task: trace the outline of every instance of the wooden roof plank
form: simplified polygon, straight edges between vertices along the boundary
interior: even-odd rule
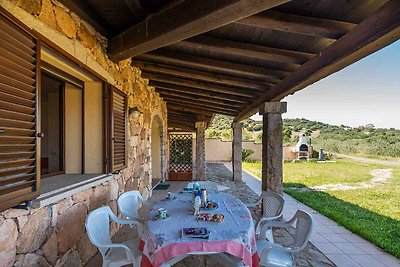
[[[196,35],[203,33],[235,21],[249,16],[284,3],[289,2],[289,0],[230,0],[208,1],[188,0],[186,1],[179,1],[174,5],[164,9],[148,17],[140,23],[133,26],[124,32],[110,40],[109,48],[109,55],[112,60],[118,61],[142,54]]]
[[[183,103],[190,104],[193,106],[205,107],[214,109],[215,111],[219,110],[226,111],[231,111],[237,113],[239,110],[239,108],[235,109],[235,106],[225,107],[227,106],[222,106],[222,105],[200,100],[194,101],[183,98],[170,96],[165,95],[163,98],[167,103],[170,102]]]
[[[153,52],[144,54],[138,57],[141,60],[153,62],[157,62],[175,66],[186,67],[220,73],[221,74],[242,77],[249,79],[255,79],[255,80],[267,82],[275,84],[288,75],[290,72],[279,70],[270,69],[243,64],[208,58],[173,52],[165,50],[158,50]]]
[[[242,97],[225,94],[199,89],[183,86],[154,81],[149,81],[149,85],[157,88],[161,88],[166,90],[184,93],[188,93],[201,96],[210,97],[217,99],[226,100],[238,103],[247,103],[251,100],[250,99],[246,99]]]
[[[170,75],[178,77],[189,78],[201,81],[209,82],[217,84],[252,89],[263,92],[272,86],[273,84],[265,82],[259,82],[238,77],[231,76],[209,72],[196,70],[188,68],[184,68],[155,63],[148,62],[144,61],[133,61],[132,65],[142,70],[142,74],[147,72],[159,74]]]
[[[192,38],[181,41],[179,44],[194,48],[206,49],[215,52],[219,52],[227,54],[261,59],[264,60],[285,63],[299,66],[314,56],[314,54],[269,47],[248,43],[240,42],[218,38],[200,35]]]
[[[234,23],[238,24],[245,25],[293,33],[331,39],[338,39],[356,26],[356,24],[345,22],[331,20],[311,17],[301,16],[269,10],[243,19]]]
[[[207,101],[207,102],[229,107],[230,106],[238,105],[238,103],[236,103],[229,101],[225,100],[221,100],[210,97],[204,97],[187,93],[181,93],[165,90],[161,88],[158,88],[157,91],[160,95],[162,97],[166,96],[177,97],[183,98],[195,101],[196,100]]]
[[[196,114],[204,115],[213,116],[214,112],[207,110],[191,107],[179,105],[171,104],[167,104],[168,109],[170,109],[178,111],[186,112]]]
[[[311,59],[300,68],[269,91],[264,94],[235,117],[235,121],[239,121],[250,116],[256,112],[258,107],[264,102],[269,101],[278,101],[287,95],[291,94],[333,73],[338,71],[364,57],[392,43],[400,38],[400,1],[396,0],[391,0],[378,9],[351,31],[325,49],[317,56]]]
[[[142,77],[148,79],[152,81],[156,81],[163,82],[171,84],[180,85],[200,89],[233,95],[241,96],[250,98],[254,96],[257,92],[252,92],[249,90],[245,90],[238,88],[221,86],[207,83],[201,82],[180,78],[176,78],[174,77],[155,74],[146,73],[142,73]]]

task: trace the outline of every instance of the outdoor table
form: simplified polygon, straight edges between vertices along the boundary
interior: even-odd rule
[[[148,219],[146,223],[140,248],[143,252],[141,267],[157,267],[173,258],[183,255],[193,253],[205,253],[209,252],[228,253],[241,260],[245,265],[255,267],[259,266],[259,259],[256,248],[254,224],[249,210],[240,200],[231,195],[223,193],[209,193],[209,200],[217,203],[219,207],[215,210],[211,211],[203,211],[207,213],[219,213],[225,216],[223,222],[216,222],[198,221],[195,216],[191,214],[192,204],[192,198],[191,193],[176,193],[176,199],[165,199],[158,202],[149,213]],[[210,235],[208,239],[182,239],[181,234],[182,228],[189,228],[192,227],[205,227],[210,231]],[[163,219],[154,220],[154,217],[157,213],[157,208],[166,208],[170,217]]]

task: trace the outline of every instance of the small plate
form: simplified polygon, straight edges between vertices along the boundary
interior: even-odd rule
[[[154,220],[160,220],[167,219],[171,216],[167,213],[166,218],[162,218],[158,215],[160,214],[158,214],[154,216]]]
[[[208,206],[210,203],[214,206],[210,208],[207,208],[207,206],[201,209],[204,210],[208,211],[217,210],[219,206],[218,205],[217,203],[210,201],[208,202],[207,203]]]

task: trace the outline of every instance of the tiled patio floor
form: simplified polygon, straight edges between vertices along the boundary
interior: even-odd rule
[[[292,217],[296,210],[301,209],[306,211],[312,214],[314,219],[314,229],[310,239],[311,243],[328,257],[337,267],[347,267],[358,266],[369,267],[384,266],[393,267],[400,266],[400,260],[383,251],[371,243],[351,232],[345,228],[314,210],[291,197],[285,194],[285,201],[284,218],[288,219]],[[250,188],[256,191],[260,195],[261,181],[249,173],[243,171],[243,179]],[[230,170],[232,164],[223,164]]]

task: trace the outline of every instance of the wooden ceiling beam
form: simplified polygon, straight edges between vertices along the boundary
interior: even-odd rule
[[[192,121],[196,121],[198,120],[198,116],[199,115],[195,114],[184,112],[179,111],[170,109],[168,111],[168,116],[172,116],[174,118],[178,118],[182,117],[187,119],[188,120]],[[205,119],[205,120],[210,121],[212,118],[212,116],[205,116],[203,115]]]
[[[147,13],[140,4],[138,0],[124,0],[124,1],[130,10],[133,15],[138,19],[136,20],[141,20],[145,18],[147,15]]]
[[[263,92],[272,86],[273,84],[265,82],[259,82],[252,80],[245,79],[237,77],[231,76],[196,70],[188,68],[175,67],[162,64],[154,63],[143,61],[136,61],[136,60],[132,62],[132,65],[141,69],[143,73],[149,72],[158,74],[171,75],[177,77],[185,78],[189,78],[201,81],[213,83],[228,86],[232,86],[244,88],[251,89]]]
[[[192,102],[179,99],[169,99],[164,101],[168,102],[167,103],[176,105],[180,106],[189,107],[194,107],[198,109],[206,110],[211,112],[216,113],[227,115],[231,115],[231,116],[238,113],[240,111],[239,110],[220,108],[216,108],[215,106],[208,104],[202,104],[198,102],[194,103]]]
[[[108,47],[110,58],[116,62],[148,52],[211,30],[249,16],[290,1],[288,0],[228,0],[208,1],[188,0],[186,1],[176,1],[176,3],[167,7],[155,14],[153,14],[141,22],[133,26],[124,32],[111,39]]]
[[[269,10],[243,19],[235,22],[236,24],[262,28],[311,36],[322,38],[338,39],[351,30],[357,25],[352,23],[330,20],[312,17],[301,16]]]
[[[211,108],[211,109],[216,111],[218,110],[232,112],[236,113],[240,110],[236,109],[235,110],[235,106],[228,107],[224,107],[220,105],[213,103],[202,101],[196,100],[198,101],[192,101],[184,98],[172,97],[168,96],[164,96],[163,99],[168,103],[172,103],[172,102],[176,103],[180,103],[191,104],[192,106],[199,107]]]
[[[240,88],[228,87],[212,84],[200,82],[179,78],[174,77],[155,74],[146,73],[142,73],[142,77],[149,80],[184,86],[199,89],[206,90],[214,92],[223,93],[250,98],[256,96],[259,92],[252,92],[249,90],[244,90]]]
[[[199,107],[193,107],[193,104],[175,103],[169,102],[171,103],[167,103],[167,108],[175,110],[179,110],[185,112],[189,112],[194,114],[207,116],[211,116],[216,113],[231,116],[233,116],[237,113],[233,112],[229,112],[221,111],[220,110],[216,111],[215,110],[211,108]]]
[[[173,52],[163,49],[161,49],[153,52],[144,54],[139,56],[137,59],[170,65],[193,68],[210,72],[214,72],[226,75],[236,76],[249,79],[253,79],[270,83],[275,84],[291,73],[289,72],[280,70],[270,69],[249,65],[236,63],[208,58],[195,56],[187,54]]]
[[[378,9],[351,31],[325,49],[317,56],[311,59],[295,72],[273,88],[268,92],[264,94],[235,117],[235,121],[239,121],[248,117],[255,113],[261,104],[268,101],[278,101],[286,96],[304,88],[329,75],[340,70],[349,65],[400,39],[400,1],[396,0],[391,0]]]
[[[178,97],[188,99],[194,101],[198,100],[205,101],[207,102],[229,107],[229,106],[238,105],[238,103],[230,102],[232,101],[221,100],[213,98],[198,96],[188,93],[189,94],[184,93],[180,93],[171,91],[165,90],[161,88],[157,88],[157,92],[159,93],[160,97],[169,96],[174,97]]]
[[[213,98],[217,99],[226,100],[238,103],[248,103],[252,100],[250,99],[246,99],[242,97],[235,96],[219,93],[209,91],[205,90],[192,88],[188,87],[175,85],[161,82],[154,81],[150,81],[148,85],[158,88],[163,88],[161,89],[177,92],[186,93],[190,93],[190,94]]]
[[[77,15],[82,19],[89,23],[92,26],[100,33],[105,37],[109,37],[109,35],[112,30],[111,28],[104,20],[94,9],[87,1],[71,0],[59,0],[61,3]]]
[[[202,35],[181,41],[179,44],[183,46],[198,49],[202,49],[214,52],[216,52],[243,57],[255,58],[264,60],[290,64],[298,67],[314,56],[315,54],[282,49],[275,48],[252,44],[211,37]]]

